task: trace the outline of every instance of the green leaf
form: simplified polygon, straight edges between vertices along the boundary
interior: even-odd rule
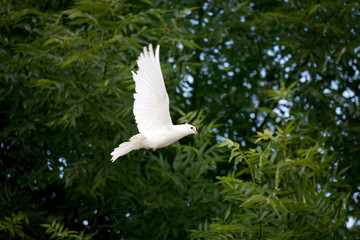
[[[260,194],[256,195],[254,195],[249,198],[243,202],[240,206],[241,207],[253,207],[254,204],[264,202],[268,202],[269,200],[268,198]]]
[[[276,170],[275,179],[275,185],[274,189],[276,190],[280,190],[279,187],[280,182],[281,178],[281,174],[280,167],[279,165]]]

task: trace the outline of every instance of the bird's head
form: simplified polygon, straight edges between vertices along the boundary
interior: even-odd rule
[[[198,134],[198,133],[195,127],[194,126],[187,123],[184,124],[185,128],[189,131],[189,134]]]

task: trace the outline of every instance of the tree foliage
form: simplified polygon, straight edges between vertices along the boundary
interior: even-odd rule
[[[328,235],[338,238],[358,238],[360,208],[359,119],[359,56],[359,3],[355,1],[218,1],[214,0],[170,1],[66,0],[62,1],[2,0],[0,7],[0,130],[0,210],[0,239],[102,239],[111,238],[184,239],[189,235],[194,238],[323,238]],[[150,43],[161,45],[162,68],[171,102],[171,112],[174,123],[192,122],[199,130],[199,136],[186,138],[171,146],[152,153],[144,150],[133,152],[113,163],[109,162],[111,150],[137,132],[132,111],[134,84],[130,74],[136,67],[136,60],[143,47]],[[232,148],[231,152],[217,145],[226,139],[224,144]],[[345,227],[350,218],[355,221],[351,228]]]
[[[329,155],[329,151],[322,146],[325,140],[322,135],[317,139],[310,138],[301,125],[296,126],[295,121],[292,121],[283,129],[278,126],[274,136],[267,128],[263,133],[258,133],[256,142],[260,144],[258,148],[242,151],[239,144],[228,139],[219,146],[227,146],[232,149],[229,161],[233,162],[236,169],[227,176],[217,177],[223,189],[221,193],[225,203],[228,207],[221,217],[213,219],[211,223],[203,223],[198,231],[193,231],[191,237],[195,239],[285,239],[326,239],[330,237],[336,239],[343,237],[348,238],[352,235],[344,235],[344,222],[347,217],[346,210],[349,204],[350,192],[350,187],[343,179],[346,169],[339,171],[338,167],[333,167],[334,154]],[[246,165],[246,168],[240,168],[239,164]]]

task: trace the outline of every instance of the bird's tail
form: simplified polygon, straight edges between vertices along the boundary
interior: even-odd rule
[[[122,143],[116,148],[115,148],[111,154],[112,158],[111,161],[113,162],[118,158],[134,150],[137,150],[141,148],[142,146],[141,142],[146,138],[141,134],[137,134],[130,138],[130,141]]]

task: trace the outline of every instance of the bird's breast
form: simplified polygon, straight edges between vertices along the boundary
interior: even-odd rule
[[[146,140],[144,144],[146,145],[146,148],[155,149],[165,147],[177,141],[183,137],[183,136],[175,132],[176,133],[169,131],[164,131],[164,132],[153,134],[148,134],[150,135],[146,136]]]

